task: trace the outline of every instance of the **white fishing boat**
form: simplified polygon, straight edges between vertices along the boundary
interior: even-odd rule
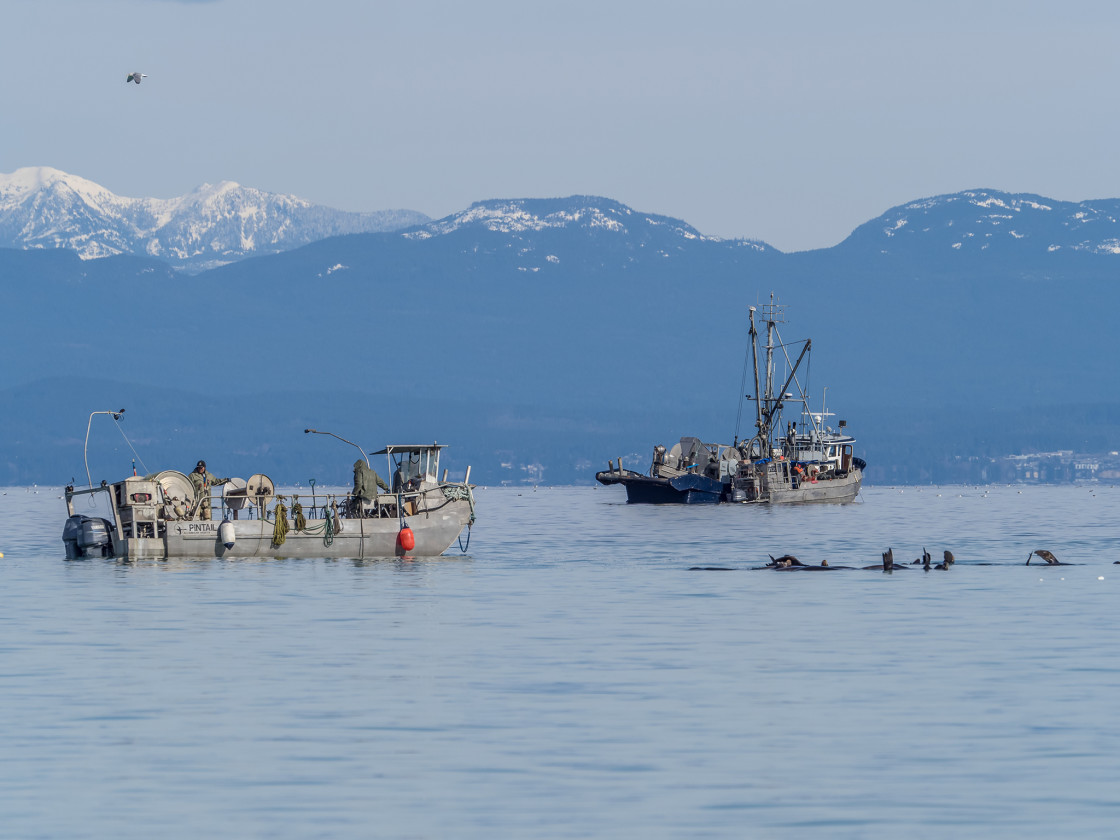
[[[82,489],[69,486],[64,490],[68,516],[62,533],[67,559],[108,556],[129,559],[194,558],[354,558],[439,556],[457,541],[465,552],[476,513],[468,466],[463,482],[448,482],[446,469],[440,477],[440,452],[446,447],[435,444],[390,445],[372,455],[385,455],[391,484],[387,493],[317,492],[313,481],[310,492],[279,493],[272,479],[260,472],[247,479],[232,478],[199,494],[187,474],[173,470],[131,477]],[[97,515],[79,513],[78,508],[97,511]],[[122,412],[104,412],[119,420]],[[307,429],[307,433],[338,435]],[[367,467],[370,461],[358,446]]]
[[[613,461],[595,477],[604,485],[623,484],[629,503],[686,504],[731,502],[777,504],[800,503],[846,503],[857,499],[866,463],[852,453],[856,439],[846,432],[846,421],[840,420],[835,430],[828,425],[831,412],[811,410],[807,393],[797,375],[811,348],[811,339],[805,339],[795,362],[788,352],[799,343],[785,344],[778,333],[778,323],[784,323],[784,307],[772,300],[761,308],[766,330],[765,345],[761,345],[755,322],[756,307],[749,307],[750,358],[753,362],[754,393],[744,398],[755,403],[755,435],[740,441],[737,428],[732,444],[706,443],[695,437],[684,437],[670,448],[655,446],[651,466],[646,474],[623,468],[621,457],[616,468]],[[788,373],[780,387],[775,388],[782,360]],[[784,420],[790,406],[797,408],[797,420]]]

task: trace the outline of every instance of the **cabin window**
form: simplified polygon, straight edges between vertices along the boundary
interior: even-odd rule
[[[402,452],[394,457],[397,462],[396,475],[401,481],[405,482],[415,479],[429,478],[434,480],[438,469],[438,450],[425,450],[421,451]]]
[[[438,450],[428,450],[420,453],[420,469],[421,473],[434,480],[438,471]]]

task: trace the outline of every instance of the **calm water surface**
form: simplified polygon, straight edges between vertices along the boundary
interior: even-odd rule
[[[389,838],[624,837],[1107,837],[1120,827],[1120,565],[1120,488],[950,488],[865,489],[860,505],[798,509],[625,506],[620,488],[481,489],[469,555],[418,561],[64,561],[60,536],[65,512],[59,489],[8,488],[0,498],[0,836],[16,838],[383,837]],[[950,571],[786,573],[747,570],[787,551],[806,561],[871,565],[889,545],[901,561],[951,548],[959,564]],[[1022,565],[1034,548],[1047,548],[1075,566],[1048,568]],[[732,572],[688,571],[697,564],[733,567]]]

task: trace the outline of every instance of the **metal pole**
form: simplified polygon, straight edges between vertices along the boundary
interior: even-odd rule
[[[315,430],[317,429],[305,429],[305,434],[310,433],[328,435],[353,446],[358,449],[366,463],[367,467],[371,466],[364,450],[360,446],[353,442],[330,432]]]
[[[92,422],[92,417],[97,414],[108,414],[113,416],[114,420],[119,420],[125,411],[123,408],[117,412],[111,411],[97,411],[91,412],[87,426],[87,430],[83,452],[86,471],[90,489],[94,488],[93,487],[88,464],[88,443]]]
[[[756,435],[761,434],[762,418],[762,396],[760,390],[757,344],[758,337],[754,319],[755,307],[751,306],[749,312],[751,349],[753,361],[754,383],[754,391],[756,406]],[[768,453],[762,452],[763,457]]]

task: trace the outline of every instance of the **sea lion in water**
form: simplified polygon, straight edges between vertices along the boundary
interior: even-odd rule
[[[775,559],[773,555],[769,555],[772,562],[767,566],[777,568],[787,568],[793,566],[805,566],[795,556],[787,554]]]
[[[821,565],[813,565],[801,564],[786,566],[783,565],[766,567],[781,572],[815,572],[824,571],[847,570],[855,567],[845,566],[829,566],[825,560]]]
[[[861,567],[866,570],[881,570],[885,572],[891,572],[896,568],[894,563],[893,548],[889,547],[887,551],[882,553],[882,564],[873,566]],[[899,569],[906,569],[907,565],[903,565],[896,567]]]
[[[1040,549],[1034,551],[1029,555],[1025,565],[1029,565],[1031,558],[1036,555],[1049,565],[1068,565],[1057,560],[1053,553],[1047,550]]]
[[[792,555],[784,555],[778,558],[774,558],[771,554],[771,562],[762,568],[773,569],[779,571],[828,571],[853,568],[844,566],[830,566],[826,560],[823,560],[820,565],[810,565],[802,562]]]

